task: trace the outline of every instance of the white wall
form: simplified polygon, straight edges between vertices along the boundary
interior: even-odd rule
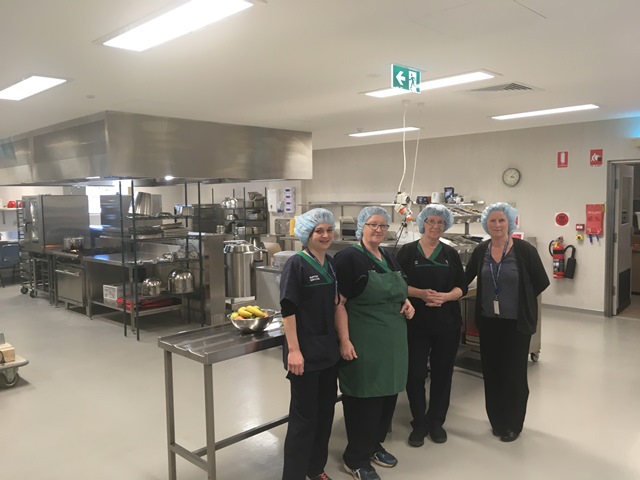
[[[640,119],[624,119],[424,140],[420,141],[416,176],[413,197],[452,186],[467,199],[480,200],[490,203],[497,201],[514,202],[521,215],[522,229],[527,235],[536,237],[538,250],[551,278],[551,258],[547,250],[550,241],[561,235],[577,248],[578,269],[574,280],[554,280],[543,296],[543,303],[599,311],[604,311],[604,281],[605,245],[608,235],[592,245],[587,241],[580,245],[575,240],[575,223],[585,223],[585,204],[606,202],[606,166],[589,167],[589,149],[604,148],[604,161],[640,159],[640,149],[631,145],[628,139],[640,135]],[[389,143],[376,145],[314,151],[313,180],[303,182],[304,202],[340,201],[346,202],[363,201],[390,203],[394,199],[402,173],[402,143]],[[501,172],[508,167],[516,167],[523,173],[520,184],[512,188],[502,185]],[[416,142],[411,140],[407,145],[407,175],[402,188],[409,192]],[[569,167],[561,170],[556,167],[557,151],[569,151]],[[570,221],[568,227],[556,227],[554,220],[556,212],[569,213]],[[474,227],[470,233],[482,232],[481,228]]]
[[[22,196],[44,194],[60,195],[64,193],[63,187],[53,187],[31,186],[0,186],[0,194],[1,206],[5,207],[9,200],[21,200]]]

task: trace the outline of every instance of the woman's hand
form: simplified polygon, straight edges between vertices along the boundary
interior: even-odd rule
[[[413,317],[415,313],[415,310],[411,303],[408,299],[405,299],[405,301],[400,312],[402,314],[408,319],[414,318]]]
[[[347,340],[340,343],[340,352],[343,359],[350,361],[354,359],[358,358],[353,345],[350,341],[351,340]]]
[[[296,350],[297,351],[289,351],[288,356],[288,371],[295,375],[302,375],[304,372],[304,359],[300,351]]]
[[[456,287],[449,292],[438,292],[434,290],[426,290],[427,293],[425,302],[428,307],[439,307],[448,302],[458,300],[462,295],[462,290],[458,287]]]
[[[434,290],[429,290],[429,293],[427,297],[426,305],[430,307],[440,307],[449,300],[449,294],[442,292],[438,292]]]

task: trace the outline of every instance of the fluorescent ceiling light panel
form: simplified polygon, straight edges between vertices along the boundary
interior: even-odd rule
[[[68,81],[66,79],[38,76],[34,75],[5,89],[0,91],[0,99],[11,100],[21,100]]]
[[[379,135],[407,132],[410,131],[421,130],[417,127],[405,127],[403,128],[398,128],[383,130],[364,132],[352,133],[348,136],[357,137],[363,137]]]
[[[573,112],[586,110],[595,109],[599,108],[599,106],[592,104],[586,104],[575,106],[565,107],[550,109],[534,111],[512,114],[493,116],[490,118],[497,120],[505,120],[529,117],[555,114]]]
[[[437,79],[429,80],[421,83],[418,87],[422,90],[428,90],[468,83],[493,78],[496,76],[484,71],[478,71]],[[379,98],[383,98],[410,93],[409,91],[396,88],[391,88],[387,89],[381,90],[366,93],[366,95],[373,96]]]
[[[165,13],[124,33],[102,43],[106,46],[136,51],[143,51],[203,27],[253,6],[253,4],[243,0],[192,0],[187,3]]]

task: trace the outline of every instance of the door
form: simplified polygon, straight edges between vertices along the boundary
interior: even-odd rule
[[[614,258],[613,287],[613,307],[616,315],[629,306],[631,302],[631,273],[632,253],[631,249],[633,228],[633,165],[618,164],[616,169],[615,188]]]

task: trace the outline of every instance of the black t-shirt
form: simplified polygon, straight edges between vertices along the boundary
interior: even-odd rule
[[[388,273],[381,264],[385,264],[390,271],[402,271],[401,267],[393,256],[389,254],[382,248],[380,248],[383,256],[383,262],[376,261],[371,256],[361,249],[361,244],[356,244],[359,246],[353,246],[340,251],[335,255],[335,263],[338,280],[339,292],[348,299],[353,298],[361,294],[366,287],[368,280],[368,275],[369,271],[375,271],[379,273]]]
[[[336,287],[330,266],[334,264],[330,256],[326,255],[324,267],[303,253],[299,253],[291,257],[286,263],[282,273],[280,285],[280,298],[284,317],[295,313],[297,334],[301,352],[305,360],[305,371],[311,371],[320,370],[334,365],[339,359],[339,352],[337,336],[335,329]],[[284,341],[284,363],[287,368],[288,345]]]

